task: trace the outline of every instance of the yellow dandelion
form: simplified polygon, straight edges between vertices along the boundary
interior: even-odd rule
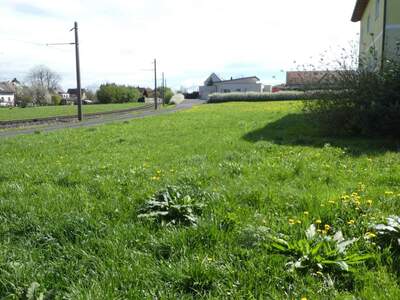
[[[307,300],[307,298],[306,297],[302,297],[301,300]]]
[[[307,215],[308,217],[309,213],[308,211],[304,211],[303,213],[306,217]]]
[[[389,196],[394,194],[394,192],[390,191],[385,191],[385,195]]]
[[[297,225],[298,224],[301,224],[301,221],[300,220],[296,220]]]
[[[295,220],[293,219],[289,219],[288,221],[290,225],[294,225],[295,224]]]
[[[346,223],[349,225],[354,225],[355,224],[355,220],[350,220]]]
[[[373,201],[372,200],[368,200],[366,201],[369,206],[372,206]]]
[[[323,222],[319,219],[318,219],[314,222],[317,224],[321,224]]]
[[[326,224],[324,226],[326,232],[327,232],[331,229],[330,225]]]
[[[376,236],[376,234],[371,232],[367,232],[365,235],[367,239],[375,238]]]

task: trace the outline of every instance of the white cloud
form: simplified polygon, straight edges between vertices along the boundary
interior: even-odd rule
[[[83,85],[111,81],[130,84],[151,85],[152,73],[142,70],[152,68],[151,62],[155,56],[159,59],[159,71],[165,71],[170,83],[176,86],[199,83],[212,71],[237,76],[243,72],[248,75],[271,74],[275,72],[281,77],[279,70],[294,68],[293,61],[304,62],[319,55],[323,50],[346,45],[349,40],[357,38],[358,25],[349,21],[355,1],[341,0],[249,0],[245,1],[231,0],[111,0],[38,0],[34,1],[22,0],[5,0],[0,3],[0,67],[3,71],[0,77],[17,75],[21,76],[31,67],[37,64],[45,64],[63,74],[65,87],[74,85],[75,72],[73,46],[46,47],[18,41],[28,41],[41,44],[72,41],[73,33],[69,31],[75,20],[79,21],[80,30]],[[275,81],[271,76],[261,77],[266,83]]]

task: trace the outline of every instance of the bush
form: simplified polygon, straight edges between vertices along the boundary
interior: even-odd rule
[[[60,105],[62,100],[62,97],[60,95],[54,94],[51,97],[51,103],[55,105]]]
[[[136,88],[131,86],[119,85],[113,83],[111,84],[105,84],[101,85],[96,95],[99,102],[104,104],[111,103],[137,102],[141,95],[140,91]]]
[[[239,102],[247,101],[251,102],[266,101],[271,101],[292,100],[303,100],[311,96],[303,92],[285,92],[271,93],[265,92],[261,93],[255,92],[245,92],[247,93],[239,92],[234,92],[232,93],[215,93],[210,95],[209,98],[208,103],[215,103],[230,102],[241,101]]]
[[[171,88],[165,87],[166,88],[160,87],[157,90],[157,96],[160,97],[164,96],[165,100],[165,104],[169,104],[170,101],[174,94]],[[164,94],[163,92],[164,89]]]
[[[185,99],[183,95],[181,94],[178,94],[174,95],[171,99],[169,103],[172,104],[178,104],[182,103]]]
[[[310,113],[317,118],[322,128],[334,134],[351,134],[375,136],[383,136],[400,137],[400,64],[392,61],[388,61],[382,71],[378,72],[362,67],[356,70],[349,69],[338,71],[331,86],[336,87],[333,89],[323,89],[318,92],[317,101],[305,101],[305,111]]]

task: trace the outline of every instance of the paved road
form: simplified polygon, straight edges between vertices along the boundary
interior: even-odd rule
[[[137,114],[129,113],[111,115],[107,117],[98,118],[89,120],[79,123],[78,122],[72,123],[55,124],[44,126],[22,129],[14,130],[10,130],[0,131],[0,137],[10,137],[25,134],[32,134],[38,131],[43,132],[47,132],[59,130],[69,128],[78,128],[95,126],[113,122],[133,119],[137,119],[151,116],[168,114],[183,110],[188,109],[196,105],[204,104],[204,101],[200,100],[186,100],[172,109],[161,109],[156,111],[152,110],[145,111]]]

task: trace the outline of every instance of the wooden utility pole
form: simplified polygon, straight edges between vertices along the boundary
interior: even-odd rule
[[[155,58],[154,61],[154,81],[155,79],[154,86],[154,100],[155,110],[157,110],[158,103],[157,102],[157,62]]]
[[[162,72],[162,97],[163,105],[165,105],[165,87],[164,76],[164,72]]]
[[[81,84],[80,64],[79,50],[79,46],[78,27],[78,23],[76,22],[75,21],[73,30],[75,31],[75,44],[76,64],[76,69],[77,89],[77,95],[78,115],[78,120],[82,122],[83,116],[82,118],[82,113]]]

